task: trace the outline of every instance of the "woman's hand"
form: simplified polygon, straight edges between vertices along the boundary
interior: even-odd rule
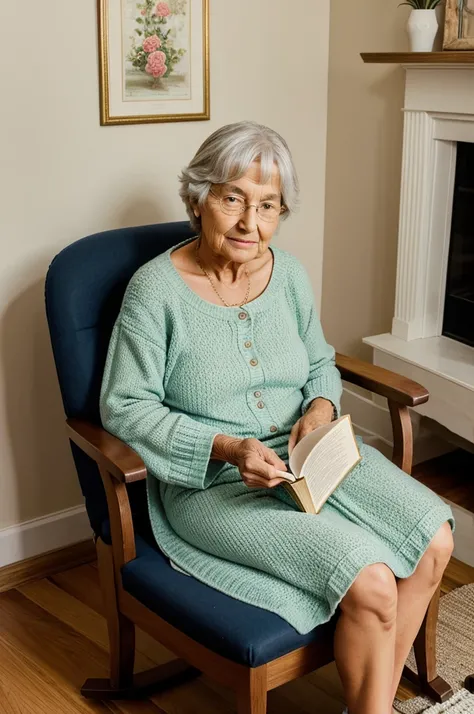
[[[249,438],[235,442],[229,455],[229,461],[238,467],[242,479],[247,486],[251,488],[274,488],[285,480],[276,475],[276,470],[287,471],[287,466],[272,449],[268,448],[257,439],[253,438]]]
[[[291,431],[288,446],[288,455],[290,455],[293,449],[302,438],[315,429],[331,422],[333,418],[334,411],[333,404],[328,400],[321,398],[314,399],[309,408],[305,413],[294,425]]]

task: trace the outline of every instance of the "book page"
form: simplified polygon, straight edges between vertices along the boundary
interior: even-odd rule
[[[355,464],[361,458],[354,437],[350,420],[346,419],[340,422],[337,427],[328,432],[308,456],[300,475],[306,479],[311,494],[316,507],[327,499],[341,479]]]
[[[337,428],[342,421],[347,422],[349,417],[343,416],[338,419],[323,426],[319,427],[308,434],[295,446],[289,458],[289,464],[291,472],[297,477],[303,476],[301,472],[306,460],[316,446],[327,434],[330,431]]]

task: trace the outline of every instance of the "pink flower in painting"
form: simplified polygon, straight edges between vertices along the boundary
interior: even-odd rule
[[[160,17],[166,17],[170,15],[171,13],[170,9],[167,3],[165,2],[158,2],[158,3],[155,9],[155,15],[159,16]]]
[[[163,52],[159,51],[153,51],[148,57],[148,61],[146,67],[146,72],[156,78],[162,77],[166,73],[167,69],[166,60],[166,56]]]
[[[150,53],[154,52],[161,47],[161,42],[158,36],[154,35],[145,39],[143,43],[143,49],[146,53]]]
[[[146,10],[144,9],[141,10],[141,15],[144,16],[146,16]]]
[[[152,53],[151,53],[148,59],[148,61],[154,64],[158,65],[162,65],[166,63],[166,54],[162,51],[156,51]]]

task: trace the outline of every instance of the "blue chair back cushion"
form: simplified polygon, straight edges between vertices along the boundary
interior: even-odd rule
[[[113,230],[81,239],[62,250],[53,260],[48,270],[45,287],[46,309],[54,356],[65,412],[68,418],[84,419],[100,424],[99,399],[102,376],[111,332],[119,311],[126,287],[134,273],[144,264],[166,250],[194,234],[188,221]],[[108,516],[104,490],[96,464],[75,445],[71,444],[74,459],[91,526],[96,534],[101,535]],[[129,487],[132,511],[137,517],[136,522],[142,523],[148,519],[143,481]]]

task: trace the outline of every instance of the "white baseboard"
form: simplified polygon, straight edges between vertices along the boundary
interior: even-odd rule
[[[92,538],[92,532],[84,505],[68,509],[0,530],[0,567],[7,566],[20,561]]]
[[[342,398],[342,413],[350,414],[354,426],[355,432],[364,438],[364,442],[380,450],[387,458],[391,458],[393,446],[393,438],[390,414],[384,399],[375,396],[373,400],[365,397],[345,387]],[[416,464],[436,457],[453,450],[454,446],[450,444],[437,433],[425,425],[428,421],[414,410],[410,410],[412,419],[414,443],[414,454],[413,463]]]
[[[350,414],[354,426],[358,428],[363,437],[376,436],[388,445],[393,446],[390,414],[386,406],[381,406],[369,398],[366,398],[345,386],[341,401],[342,414]]]

